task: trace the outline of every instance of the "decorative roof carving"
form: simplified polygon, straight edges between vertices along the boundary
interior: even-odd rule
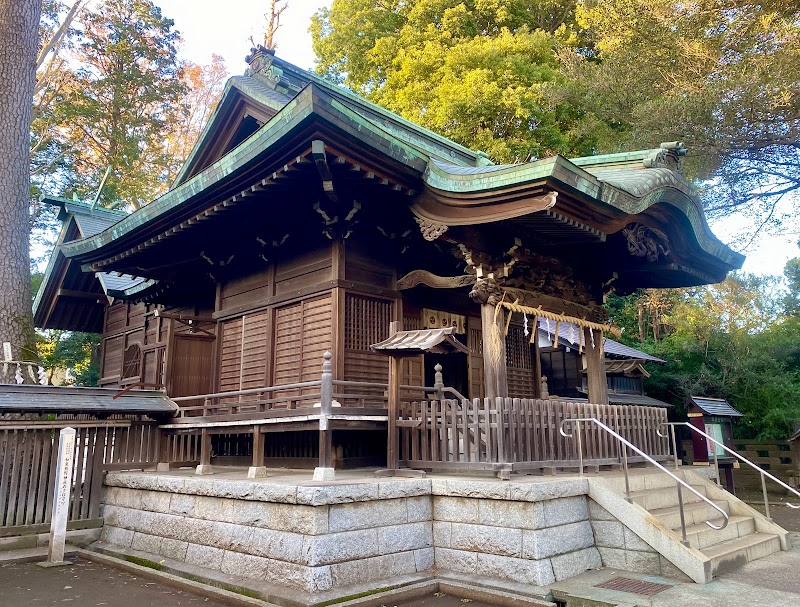
[[[436,240],[448,230],[448,226],[444,224],[423,218],[415,217],[415,220],[420,227],[420,230],[424,239],[431,242]]]
[[[274,49],[268,49],[261,45],[251,48],[251,52],[246,58],[246,62],[250,65],[245,75],[250,76],[259,76],[267,84],[272,88],[276,88],[281,79],[282,71],[276,66],[273,63],[275,53]]]
[[[687,150],[684,146],[683,142],[666,142],[661,144],[660,148],[653,154],[642,161],[645,168],[666,168],[677,172],[683,176],[683,166],[681,158],[687,154]]]
[[[622,229],[622,233],[626,238],[628,250],[630,254],[636,257],[642,257],[646,258],[648,262],[654,263],[661,257],[668,259],[671,253],[668,238],[663,232],[650,228],[638,223],[632,223]]]

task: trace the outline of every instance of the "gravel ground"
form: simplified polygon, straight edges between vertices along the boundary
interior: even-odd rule
[[[109,606],[114,607],[226,607],[222,603],[98,563],[78,558],[73,565],[47,569],[39,567],[33,563],[0,565],[0,607],[36,607],[53,605],[83,607]]]

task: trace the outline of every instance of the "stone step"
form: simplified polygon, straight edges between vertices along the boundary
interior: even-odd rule
[[[678,498],[677,485],[673,482],[670,487],[653,489],[649,489],[642,491],[632,491],[630,496],[632,502],[637,504],[649,511],[678,506]],[[682,492],[684,504],[699,502],[703,500],[687,489],[682,487]],[[695,487],[701,495],[705,495],[705,491]]]
[[[755,522],[752,516],[737,516],[731,515],[727,525],[724,529],[718,530],[713,529],[704,523],[696,524],[686,527],[687,537],[690,547],[701,550],[724,542],[743,537],[755,533]],[[673,529],[678,536],[682,534],[679,526]],[[716,523],[719,518],[711,521]]]
[[[704,523],[707,521],[711,521],[715,523],[720,520],[721,516],[718,511],[703,501],[698,501],[694,502],[684,502],[685,521],[687,526]],[[665,525],[671,529],[680,528],[680,516],[678,505],[669,507],[651,510],[650,513],[656,517]],[[721,500],[714,503],[727,513],[730,512],[728,500]]]
[[[660,489],[664,489],[676,486],[675,480],[660,470],[652,469],[643,469],[631,470],[629,476],[630,491],[635,492]],[[608,482],[618,490],[624,493],[625,487],[624,476],[620,473],[617,477],[609,479]],[[670,466],[666,466],[672,473],[676,473],[674,467]],[[676,475],[683,480],[683,473],[679,470]]]
[[[765,557],[780,551],[780,541],[777,535],[761,533],[753,533],[747,536],[727,541],[701,550],[702,553],[711,559],[711,571],[714,576],[737,569],[748,562]]]

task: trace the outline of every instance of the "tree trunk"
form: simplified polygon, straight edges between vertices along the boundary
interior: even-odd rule
[[[13,357],[18,360],[36,360],[36,355],[33,329],[29,250],[29,217],[30,183],[29,164],[30,126],[38,42],[38,29],[42,0],[0,0],[0,109],[0,217],[0,342],[11,342]]]

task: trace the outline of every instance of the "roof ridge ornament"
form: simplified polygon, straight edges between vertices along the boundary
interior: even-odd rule
[[[279,85],[283,71],[273,64],[275,53],[274,49],[265,48],[262,44],[251,48],[251,52],[245,59],[249,66],[245,73],[246,76],[252,76],[257,77],[263,82],[274,89]]]
[[[687,155],[687,150],[684,146],[684,143],[679,141],[661,143],[659,149],[655,150],[642,161],[645,168],[666,168],[676,172],[683,176],[684,172],[683,164],[681,158]]]

